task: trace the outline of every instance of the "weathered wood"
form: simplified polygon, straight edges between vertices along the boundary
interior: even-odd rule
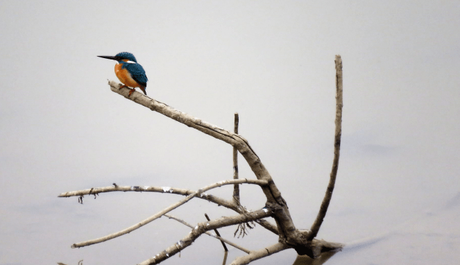
[[[200,236],[207,231],[244,222],[247,222],[270,216],[273,214],[273,209],[268,208],[264,208],[259,210],[247,213],[247,214],[229,217],[224,217],[219,219],[198,224],[188,235],[163,251],[159,253],[153,257],[140,263],[140,265],[144,265],[157,264],[166,259],[178,253],[185,248],[189,246]]]
[[[342,121],[343,97],[343,86],[342,65],[342,61],[340,55],[337,55],[335,60],[336,74],[336,112],[335,125],[334,148],[334,155],[332,168],[331,170],[329,183],[319,211],[317,216],[311,228],[311,233],[307,236],[308,240],[311,240],[317,236],[317,234],[326,215],[328,207],[330,203],[336,180],[338,169],[340,153],[340,149],[342,129],[341,127]]]
[[[332,195],[337,175],[340,150],[343,97],[342,61],[338,54],[335,61],[336,65],[336,110],[334,146],[334,158],[328,186],[317,217],[310,230],[300,230],[296,228],[292,220],[287,204],[281,195],[270,174],[250,145],[248,141],[238,134],[238,114],[235,114],[235,122],[234,133],[230,132],[175,109],[168,105],[137,92],[130,94],[131,90],[113,81],[109,81],[111,90],[141,105],[222,141],[233,146],[234,179],[215,183],[197,191],[167,187],[137,186],[118,186],[114,182],[113,186],[62,193],[59,197],[79,196],[79,201],[83,202],[83,195],[92,195],[96,197],[99,193],[119,191],[150,192],[159,192],[179,194],[187,197],[150,217],[123,230],[100,238],[74,244],[72,247],[81,247],[105,241],[128,233],[147,224],[196,197],[208,200],[231,209],[239,213],[239,216],[225,217],[199,224],[185,237],[152,258],[140,264],[156,264],[179,252],[193,243],[196,238],[210,230],[232,225],[255,221],[279,236],[278,243],[257,251],[250,251],[246,256],[235,259],[232,265],[246,264],[252,261],[288,248],[294,248],[299,255],[307,255],[313,258],[318,257],[321,253],[341,249],[343,245],[315,239],[325,217]],[[244,183],[260,185],[267,200],[264,209],[251,212],[240,206],[239,199],[239,185]],[[207,190],[229,184],[234,185],[233,200],[226,200],[205,194]],[[256,180],[238,179],[238,172],[237,155],[239,151],[250,167],[257,179]],[[265,217],[273,217],[276,223],[276,227],[264,220]]]
[[[298,244],[299,233],[294,224],[286,202],[274,182],[270,174],[263,164],[258,156],[251,147],[246,139],[239,134],[233,133],[199,119],[176,109],[166,104],[151,98],[138,92],[134,92],[129,96],[130,89],[125,87],[114,81],[108,81],[112,91],[121,95],[141,105],[166,116],[188,126],[198,130],[215,138],[223,141],[237,148],[240,154],[244,157],[257,179],[268,181],[268,185],[261,187],[267,199],[267,203],[274,203],[282,207],[273,215],[278,227],[278,233],[281,241],[287,244]]]
[[[99,238],[77,243],[75,243],[70,247],[74,248],[78,248],[87,246],[103,242],[124,235],[133,231],[159,218],[165,214],[173,210],[189,201],[195,197],[200,196],[205,192],[214,188],[223,186],[224,185],[229,185],[234,184],[238,182],[252,182],[255,180],[226,180],[210,185],[199,190],[189,195],[180,201],[175,203],[155,214],[129,227],[122,230]],[[268,183],[265,181],[257,181],[259,185],[265,185]],[[140,187],[136,188],[140,190]]]
[[[233,177],[234,179],[238,179],[239,178],[238,159],[238,152],[237,148],[233,145],[233,165],[234,173]],[[233,199],[235,203],[235,204],[239,205],[240,203],[240,194],[239,185],[235,183],[233,193]],[[234,117],[234,133],[238,135],[239,118],[239,114],[235,112]]]

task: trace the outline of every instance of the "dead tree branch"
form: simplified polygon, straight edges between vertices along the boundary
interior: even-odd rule
[[[185,198],[176,203],[175,203],[155,214],[142,221],[122,230],[99,238],[77,243],[74,244],[70,247],[74,248],[78,248],[87,246],[103,242],[126,234],[131,232],[159,218],[163,215],[171,211],[184,204],[190,200],[197,196],[201,196],[205,192],[214,188],[220,187],[224,185],[228,185],[233,184],[240,182],[246,182],[246,180],[229,180],[227,181],[223,181],[210,185],[199,190],[189,195]],[[261,185],[265,185],[268,183],[265,181],[257,181],[257,184]],[[253,179],[251,182],[255,183]]]
[[[165,193],[188,196],[196,192],[192,190],[170,187],[142,186],[125,186],[113,185],[115,186],[100,187],[82,190],[65,192],[58,195],[58,197],[78,197],[79,199],[86,195],[98,195],[99,193],[116,192],[150,192]],[[219,206],[222,206],[241,214],[247,211],[240,205],[235,204],[233,200],[228,200],[209,194],[203,192],[200,196],[194,198],[204,199]],[[266,220],[261,219],[256,221],[260,225],[273,233],[278,234],[278,231],[276,226]],[[246,179],[240,179],[231,183],[246,184],[264,185],[268,182],[263,181]],[[233,179],[228,181],[234,181]]]
[[[232,242],[228,240],[221,237],[220,234],[216,233],[216,235],[213,235],[213,234],[209,232],[205,232],[205,234],[220,240],[222,242],[224,242],[244,252],[248,253],[252,252],[251,251]],[[190,228],[194,229],[194,227],[188,223],[183,220],[173,216],[167,214],[163,215],[178,222]],[[217,232],[217,229],[216,230]]]
[[[233,178],[235,179],[239,179],[238,160],[238,151],[236,147],[234,145],[233,150],[233,164],[234,174]],[[236,184],[234,185],[233,198],[234,202],[238,205],[240,204],[240,195],[239,186],[240,185]],[[239,114],[235,112],[234,117],[234,133],[238,135],[239,118]]]
[[[309,236],[308,235],[308,240],[311,240],[316,237],[322,223],[327,212],[328,207],[330,203],[335,184],[338,169],[340,152],[341,136],[342,131],[341,127],[342,119],[343,97],[343,88],[342,65],[342,61],[340,56],[336,55],[335,65],[336,69],[336,112],[335,125],[334,148],[334,156],[332,168],[330,175],[330,180],[318,214],[316,219],[311,228],[311,232]]]
[[[224,241],[222,240],[221,239],[221,243],[223,247],[225,252],[228,252],[228,249]],[[215,231],[216,236],[221,237],[221,236],[218,230],[216,229],[214,229],[214,233]],[[211,220],[207,214],[205,212],[205,217],[208,221],[212,221]],[[236,183],[235,185],[237,185]]]
[[[196,226],[190,233],[181,240],[175,243],[171,246],[156,255],[152,258],[144,261],[140,263],[140,265],[157,264],[166,259],[176,254],[182,250],[189,246],[200,236],[207,231],[223,227],[256,220],[267,217],[272,216],[276,210],[278,206],[274,205],[275,208],[268,207],[242,215],[240,215],[229,217],[225,217],[212,221],[201,223]]]
[[[286,249],[290,248],[290,247],[282,243],[277,243],[275,244],[259,250],[250,252],[248,255],[236,258],[230,265],[242,265],[247,264],[255,260],[263,258],[268,256]]]
[[[186,197],[142,221],[115,233],[99,238],[74,244],[72,248],[82,247],[106,241],[131,232],[165,215],[191,227],[184,221],[166,214],[196,197],[222,205],[239,213],[237,216],[227,217],[197,224],[189,234],[152,258],[145,261],[140,264],[156,264],[174,255],[190,245],[200,236],[210,230],[232,225],[238,225],[244,232],[244,223],[250,228],[249,222],[256,222],[279,236],[278,243],[256,251],[251,251],[237,247],[249,254],[235,260],[232,265],[246,264],[252,261],[289,248],[294,248],[299,255],[307,255],[313,258],[317,257],[323,252],[340,249],[343,245],[315,239],[325,217],[332,195],[338,170],[340,150],[343,97],[342,61],[338,54],[335,61],[336,65],[336,110],[334,148],[334,158],[328,186],[318,214],[310,230],[300,230],[296,228],[292,220],[287,204],[281,195],[270,174],[249,144],[247,140],[238,134],[238,114],[235,114],[235,124],[233,133],[208,123],[171,107],[166,104],[136,92],[113,81],[109,81],[111,90],[141,105],[231,145],[233,150],[234,179],[219,182],[205,187],[196,191],[166,187],[141,186],[119,186],[115,183],[109,187],[93,188],[84,190],[61,193],[58,197],[66,197],[77,196],[82,203],[84,195],[92,195],[96,198],[99,193],[119,191],[150,192],[158,192],[184,195]],[[256,211],[249,211],[240,204],[239,191],[239,184],[259,184],[267,200],[264,208]],[[237,156],[238,152],[242,155],[255,175],[257,180],[238,179],[238,167]],[[232,200],[226,200],[204,193],[207,191],[225,185],[235,185]],[[276,221],[276,227],[262,218],[271,217]],[[223,241],[230,242],[218,236],[213,236]]]
[[[304,240],[298,241],[301,237],[305,239],[296,228],[291,217],[287,204],[281,194],[268,171],[262,163],[260,159],[251,147],[246,139],[239,135],[228,131],[208,123],[183,112],[179,111],[164,103],[135,92],[129,96],[130,89],[126,88],[114,81],[108,81],[112,91],[121,95],[128,99],[177,121],[236,147],[239,152],[245,159],[257,178],[260,180],[266,180],[269,184],[262,187],[268,203],[275,203],[283,207],[273,215],[278,227],[278,234],[281,241],[289,245],[293,245],[304,244]]]

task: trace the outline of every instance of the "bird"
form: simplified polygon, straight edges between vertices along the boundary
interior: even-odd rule
[[[139,87],[145,95],[147,95],[146,91],[147,83],[148,79],[144,70],[142,66],[138,64],[136,58],[132,53],[126,52],[121,52],[113,56],[106,56],[98,55],[98,57],[108,59],[114,60],[118,62],[115,66],[115,73],[117,77],[123,84],[123,86],[119,88],[126,87],[131,87],[128,97],[135,91],[135,87]]]

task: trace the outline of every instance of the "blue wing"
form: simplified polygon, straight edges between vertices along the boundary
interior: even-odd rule
[[[124,65],[126,68],[130,73],[132,77],[136,82],[145,87],[147,86],[147,83],[148,79],[145,72],[143,68],[140,64],[134,63],[125,63]]]

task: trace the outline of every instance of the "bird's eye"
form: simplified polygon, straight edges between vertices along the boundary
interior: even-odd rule
[[[131,64],[135,64],[135,62],[130,60],[126,61],[126,62]]]

